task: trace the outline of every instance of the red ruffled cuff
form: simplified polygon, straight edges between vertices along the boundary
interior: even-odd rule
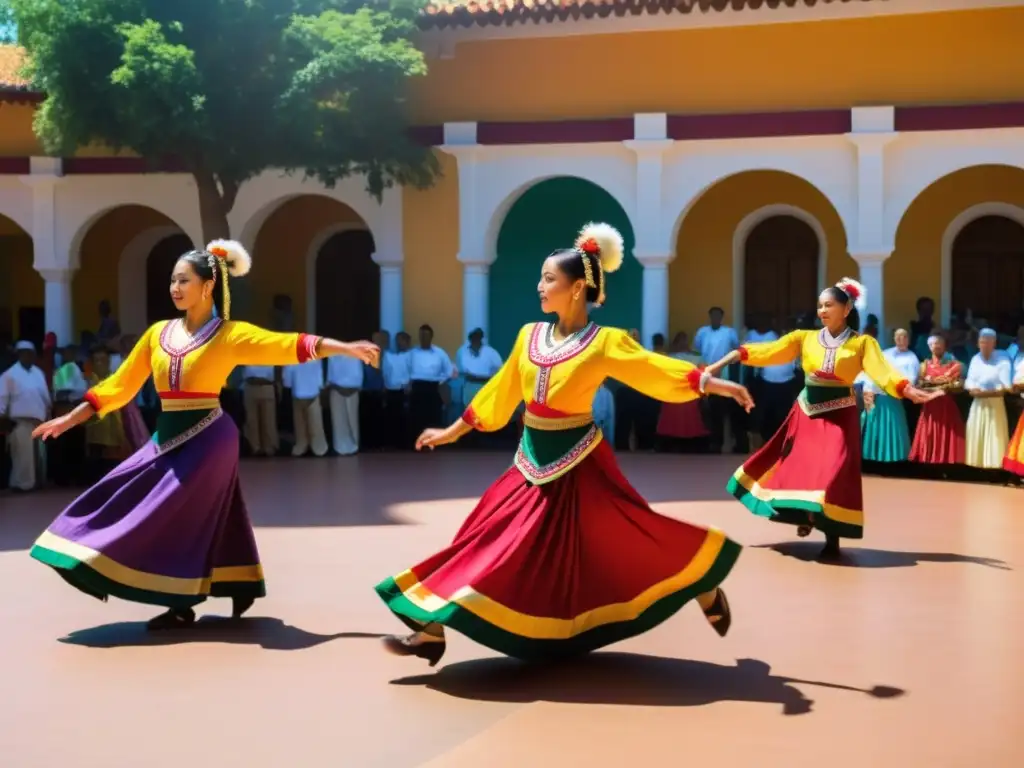
[[[895,388],[896,392],[899,397],[903,397],[906,389],[910,384],[909,380],[903,379],[897,384]]]
[[[461,417],[463,421],[475,429],[480,429],[481,425],[479,418],[475,413],[471,405],[466,408]]]
[[[749,355],[749,353],[745,345],[741,345],[738,349],[739,349],[740,362],[747,362]]]
[[[322,337],[310,334],[300,333],[297,340],[296,355],[299,363],[304,363],[309,361],[318,359],[317,347]]]
[[[700,382],[704,368],[695,368],[688,372],[686,376],[687,382],[690,388],[695,392],[700,393]]]
[[[99,414],[102,409],[101,403],[91,389],[85,393],[83,400],[86,402]]]

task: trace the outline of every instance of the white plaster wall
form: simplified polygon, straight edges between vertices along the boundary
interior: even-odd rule
[[[10,219],[30,235],[33,230],[33,216],[32,207],[33,197],[31,189],[16,176],[0,176],[0,214]]]

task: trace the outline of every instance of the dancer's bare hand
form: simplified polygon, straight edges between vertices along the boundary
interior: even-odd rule
[[[751,395],[745,386],[726,380],[713,378],[708,380],[705,386],[705,393],[732,398],[748,413],[756,406]]]
[[[939,389],[929,391],[925,391],[909,385],[904,391],[904,397],[912,402],[916,404],[923,404],[945,395],[945,390]]]
[[[75,424],[66,415],[45,422],[36,427],[32,433],[32,438],[45,440],[59,437]]]
[[[358,341],[346,344],[346,353],[350,356],[359,359],[364,363],[375,367],[379,367],[380,353],[380,347],[372,342],[366,341]]]
[[[455,442],[457,438],[452,434],[450,429],[427,428],[423,431],[416,441],[415,447],[417,451],[427,448],[432,450],[437,447]]]

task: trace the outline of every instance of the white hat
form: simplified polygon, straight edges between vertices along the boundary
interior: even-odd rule
[[[17,351],[31,351],[35,352],[36,348],[33,342],[25,340],[17,342],[15,349]]]

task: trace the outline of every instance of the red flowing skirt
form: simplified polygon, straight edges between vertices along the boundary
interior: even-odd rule
[[[1003,464],[1004,469],[1024,478],[1024,417],[1021,417],[1018,421],[1017,425],[1008,447],[1007,453],[1004,459]],[[940,400],[950,398],[939,398]]]
[[[508,469],[485,493],[448,547],[406,571],[379,584],[376,589],[389,608],[412,629],[434,621],[452,628],[501,653],[524,659],[544,659],[588,652],[641,633],[666,620],[690,600],[717,587],[733,567],[741,547],[716,531],[657,514],[621,474],[609,445],[603,441],[580,464],[561,477],[543,485],[530,484],[516,468]]]
[[[812,525],[827,534],[856,539],[863,538],[863,510],[859,414],[855,407],[846,407],[810,417],[797,401],[792,408],[785,422],[770,440],[744,463],[729,482],[727,489],[752,512],[777,522],[795,525]]]
[[[945,396],[938,398],[923,405],[909,456],[910,461],[931,464],[963,464],[965,460],[965,422],[953,397]]]
[[[682,439],[689,439],[705,437],[711,434],[704,423],[700,400],[693,400],[685,403],[666,403],[661,406],[659,420],[657,426],[657,434],[661,436]]]

